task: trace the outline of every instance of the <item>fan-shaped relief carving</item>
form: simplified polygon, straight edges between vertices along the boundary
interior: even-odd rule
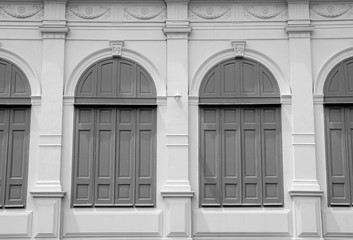
[[[96,19],[101,18],[99,17],[109,18],[111,14],[111,7],[107,6],[85,6],[73,5],[69,5],[66,14],[68,19],[72,19],[76,17],[83,19],[89,20]]]
[[[231,7],[229,6],[191,6],[189,9],[189,16],[192,20],[196,16],[204,19],[211,20],[223,17],[223,16],[227,18],[231,17]]]
[[[312,17],[315,17],[315,15],[318,15],[322,17],[329,18],[334,18],[339,17],[345,14],[350,10],[352,9],[353,5],[351,4],[314,4],[316,5],[311,5],[310,10],[311,10],[310,13]]]
[[[158,17],[160,19],[165,19],[166,17],[166,8],[163,6],[149,7],[151,6],[130,6],[124,8],[124,18],[128,20],[134,18],[132,19],[145,20],[149,20],[154,19]]]
[[[43,12],[44,6],[42,5],[0,5],[0,8],[2,11],[1,17],[6,18],[11,17],[21,19],[25,19],[33,17],[42,18],[43,16]]]
[[[263,19],[271,19],[276,17],[280,15],[287,15],[287,9],[286,5],[282,4],[272,5],[257,5],[253,4],[255,5],[247,5],[243,7],[245,17],[250,18],[250,15],[256,18]]]

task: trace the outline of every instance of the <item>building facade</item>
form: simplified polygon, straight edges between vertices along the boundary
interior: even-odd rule
[[[353,3],[349,1],[301,0],[265,0],[261,1],[229,0],[101,0],[13,0],[0,3],[0,239],[270,239],[353,239],[353,86]]]

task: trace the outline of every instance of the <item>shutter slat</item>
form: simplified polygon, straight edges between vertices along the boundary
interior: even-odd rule
[[[95,161],[96,165],[95,170],[95,206],[109,206],[113,205],[114,199],[114,178],[115,156],[115,134],[116,110],[111,108],[101,108],[103,109],[98,109],[97,114],[96,138],[96,142],[95,146],[96,148]]]
[[[154,109],[139,109],[137,112],[137,120],[136,127],[137,125],[136,146],[136,187],[135,191],[136,195],[136,206],[154,206],[155,198],[155,181],[154,177],[155,154],[154,148],[155,150],[155,113]]]
[[[261,109],[261,134],[262,140],[262,170],[263,192],[263,205],[283,205],[283,186],[282,182],[281,145],[281,138],[280,109],[277,107],[273,107],[267,108],[268,107]]]
[[[29,141],[29,121],[30,110],[27,108],[15,108],[10,110],[10,116],[8,148],[8,160],[7,165],[5,203],[5,207],[24,207],[26,202],[27,170],[27,164]]]
[[[79,108],[76,112],[76,118],[75,147],[73,173],[73,193],[72,191],[73,199],[73,206],[93,206],[93,195],[94,191],[93,189],[94,171],[93,167],[94,151],[94,134],[95,110],[90,108]]]

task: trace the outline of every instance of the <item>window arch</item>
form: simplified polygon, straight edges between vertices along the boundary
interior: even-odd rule
[[[24,207],[26,203],[27,178],[29,137],[31,94],[29,83],[24,73],[14,64],[4,59],[0,59],[0,207]]]
[[[232,59],[221,62],[211,69],[205,76],[201,84],[199,96],[200,115],[200,206],[279,206],[283,204],[282,164],[281,145],[281,135],[280,98],[278,85],[272,74],[261,64],[252,59]]]
[[[333,206],[351,206],[353,203],[353,159],[353,102],[353,56],[336,65],[330,72],[324,85],[325,124],[327,167],[328,186],[329,204]]]
[[[155,184],[156,132],[156,91],[151,77],[138,63],[122,58],[109,58],[94,63],[82,74],[76,88],[75,97],[75,128],[72,200],[72,206],[155,206]]]

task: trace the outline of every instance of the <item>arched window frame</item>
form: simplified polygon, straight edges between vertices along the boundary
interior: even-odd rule
[[[200,119],[200,206],[205,207],[238,206],[283,206],[283,198],[282,162],[281,143],[280,93],[276,80],[268,69],[258,62],[247,58],[240,59],[229,59],[221,62],[208,71],[201,83],[199,93]],[[256,176],[252,177],[246,174],[246,168],[249,164],[245,163],[247,148],[245,142],[249,141],[246,135],[252,131],[256,136],[253,143],[259,146],[255,152],[255,165]],[[268,157],[265,152],[268,147],[267,135],[270,131],[275,140],[271,147],[275,149],[274,162],[276,169],[274,174],[264,166],[269,163]],[[253,196],[247,196],[253,186],[256,189]],[[253,119],[253,123],[246,121],[250,114]],[[268,116],[274,119],[269,121]],[[234,168],[233,172],[229,169]]]
[[[353,206],[353,159],[353,98],[353,56],[340,62],[329,72],[324,85],[324,105],[326,149],[327,177],[328,193],[328,204],[331,206]]]
[[[156,141],[156,91],[153,80],[146,70],[137,63],[125,58],[108,58],[98,61],[91,65],[81,76],[76,87],[75,96],[75,127],[74,150],[72,181],[72,207],[96,207],[100,206],[123,207],[155,206],[155,199],[156,185],[155,181]],[[82,145],[80,141],[80,132],[88,131],[89,147],[87,158],[87,176],[80,176],[82,162],[80,149]],[[86,192],[85,198],[78,195]],[[104,141],[104,134],[109,137]],[[102,143],[108,140],[108,145]],[[105,169],[103,174],[100,169]],[[108,161],[107,165],[102,161]]]
[[[31,89],[27,78],[21,69],[11,62],[4,59],[0,59],[0,149],[0,208],[20,208],[25,207],[26,203],[29,148],[30,115],[31,99]]]

